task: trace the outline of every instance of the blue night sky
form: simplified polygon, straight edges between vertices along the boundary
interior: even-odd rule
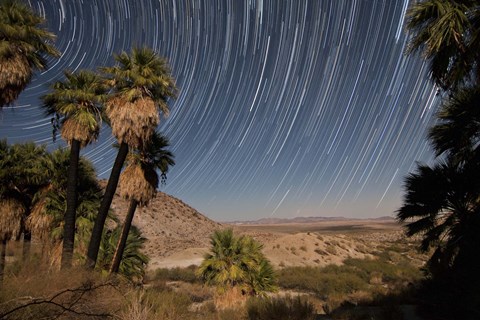
[[[178,99],[170,102],[171,116],[161,122],[160,130],[170,138],[177,165],[170,170],[167,183],[161,190],[182,200],[214,220],[247,220],[265,217],[340,216],[361,218],[393,215],[401,203],[403,177],[415,168],[415,161],[429,162],[433,156],[425,137],[439,102],[434,87],[427,77],[427,64],[418,56],[404,56],[407,37],[403,23],[408,4],[407,0],[167,0],[30,0],[29,4],[48,19],[48,28],[59,36],[55,44],[63,54],[60,59],[50,61],[50,70],[36,76],[14,107],[4,109],[0,115],[0,137],[7,137],[9,143],[31,141],[48,145],[52,149],[65,146],[60,140],[52,142],[50,121],[41,110],[39,97],[47,92],[49,83],[61,79],[63,70],[93,69],[114,64],[112,55],[136,46],[147,45],[169,60],[180,91]],[[98,141],[82,153],[94,162],[101,178],[108,178],[116,152],[112,145],[115,140],[105,125]]]

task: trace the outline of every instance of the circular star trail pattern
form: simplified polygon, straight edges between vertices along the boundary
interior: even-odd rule
[[[427,67],[420,57],[404,56],[407,39],[403,24],[408,1],[345,0],[341,1],[254,0],[89,0],[77,1],[55,0],[29,0],[29,5],[48,19],[48,28],[58,35],[56,45],[63,53],[61,58],[49,61],[50,69],[36,76],[14,107],[3,109],[0,121],[0,137],[8,137],[9,142],[33,141],[46,144],[52,149],[64,146],[61,141],[52,142],[50,122],[41,109],[39,97],[47,92],[49,83],[62,79],[63,70],[93,69],[114,64],[112,54],[130,50],[134,46],[150,46],[169,60],[180,91],[178,99],[170,102],[171,116],[163,120],[159,129],[170,138],[177,165],[170,170],[164,191],[185,201],[211,218],[222,221],[253,219],[265,217],[326,216],[368,217],[392,215],[401,203],[403,177],[415,168],[415,161],[431,161],[432,153],[425,138],[438,102],[435,89],[427,77]],[[100,140],[82,152],[96,165],[100,177],[107,179],[116,153],[112,146],[115,140],[104,124]]]

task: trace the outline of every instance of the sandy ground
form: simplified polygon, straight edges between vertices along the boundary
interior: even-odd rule
[[[385,221],[371,220],[344,220],[340,221],[329,221],[304,224],[258,225],[230,225],[224,224],[223,227],[232,227],[235,233],[250,235],[263,244],[263,252],[275,267],[296,266],[324,266],[330,264],[341,264],[346,258],[363,258],[371,256],[378,246],[387,242],[393,242],[402,237],[401,226],[390,220]],[[160,268],[186,267],[190,265],[199,265],[203,259],[204,254],[210,250],[206,247],[197,247],[175,250],[170,254],[159,256],[154,255],[149,264],[148,269],[153,270]]]
[[[191,265],[200,265],[203,259],[203,257],[208,250],[207,248],[190,248],[177,252],[176,252],[166,257],[155,257],[151,259],[148,265],[148,270],[154,270],[160,268],[168,268],[183,267],[187,267]]]

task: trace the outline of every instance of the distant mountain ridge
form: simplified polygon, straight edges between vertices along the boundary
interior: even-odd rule
[[[311,216],[309,217],[282,218],[262,218],[257,220],[239,221],[225,222],[231,224],[262,224],[260,225],[269,224],[282,224],[305,223],[309,223],[331,221],[335,221],[358,220],[396,220],[392,217],[388,216],[384,216],[376,218],[368,218],[364,219],[358,218],[334,217]]]

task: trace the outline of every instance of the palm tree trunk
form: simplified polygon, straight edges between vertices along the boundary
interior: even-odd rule
[[[128,211],[122,230],[121,237],[120,237],[115,251],[110,270],[110,273],[118,273],[119,267],[123,254],[128,236],[132,222],[138,203],[137,201],[132,199],[130,203]]]
[[[80,151],[80,141],[76,140],[72,140],[71,146],[69,167],[67,181],[67,191],[66,198],[67,206],[64,219],[64,226],[63,243],[61,269],[63,269],[71,267],[72,263],[74,244],[76,212],[77,196],[78,167]]]
[[[122,142],[121,144],[114,163],[105,191],[92,232],[87,254],[87,259],[86,266],[92,269],[94,268],[96,263],[104,226],[110,207],[118,185],[120,174],[128,152],[128,144]]]
[[[25,230],[24,233],[23,240],[23,244],[22,259],[25,261],[28,257],[30,253],[31,243],[31,232]]]
[[[3,283],[3,280],[5,264],[6,248],[7,241],[6,239],[2,239],[0,246],[1,246],[0,251],[0,287]]]

